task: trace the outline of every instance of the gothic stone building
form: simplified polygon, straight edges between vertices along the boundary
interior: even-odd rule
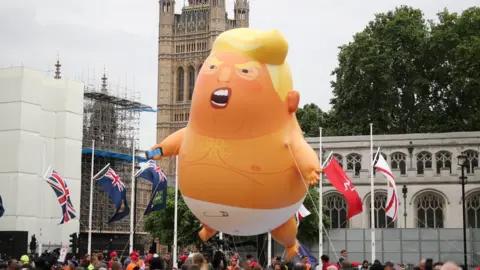
[[[217,36],[223,32],[230,29],[249,26],[249,0],[236,0],[234,4],[234,19],[229,19],[226,10],[226,0],[189,0],[188,6],[184,6],[180,14],[175,14],[175,0],[160,0],[159,52],[158,57],[158,104],[157,127],[157,141],[160,142],[169,135],[177,130],[186,126],[189,117],[190,103],[193,92],[196,77],[204,61],[209,55],[212,44]],[[171,159],[165,159],[161,165],[168,175],[173,175],[175,170],[175,162]]]
[[[381,147],[381,153],[392,169],[397,185],[400,203],[397,221],[392,222],[385,216],[386,188],[386,180],[382,174],[376,173],[374,178],[375,188],[375,228],[462,228],[462,193],[460,181],[461,171],[457,158],[461,153],[469,157],[465,173],[467,177],[466,194],[467,222],[469,228],[480,228],[480,170],[478,170],[480,145],[480,132],[460,132],[458,133],[384,135],[374,136],[374,153],[377,147]],[[361,198],[364,204],[362,213],[346,221],[347,206],[342,196],[325,180],[323,195],[324,213],[330,217],[332,228],[370,228],[370,136],[343,136],[341,137],[326,137],[322,139],[325,159],[330,151],[348,174]],[[308,142],[318,153],[319,147],[319,138],[308,138]]]

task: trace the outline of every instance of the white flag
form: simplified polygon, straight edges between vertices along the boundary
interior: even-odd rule
[[[378,153],[378,160],[374,167],[379,171],[386,177],[387,181],[387,192],[388,192],[386,205],[385,207],[386,215],[392,218],[392,221],[395,221],[397,217],[399,204],[398,195],[396,187],[395,180],[391,171],[387,163],[382,154]]]
[[[300,222],[301,221],[306,217],[312,213],[302,204],[300,208],[296,213],[297,227],[299,226]]]

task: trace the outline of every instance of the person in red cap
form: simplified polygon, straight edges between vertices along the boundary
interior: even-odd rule
[[[133,270],[137,267],[142,268],[144,268],[144,264],[142,260],[139,259],[140,255],[138,252],[134,251],[133,250],[130,256],[130,262],[127,267],[126,270]]]
[[[232,257],[230,260],[230,264],[227,269],[230,270],[239,270],[240,268],[238,264],[238,261],[236,257]]]
[[[112,266],[113,262],[118,261],[118,257],[116,252],[114,251],[113,250],[110,254],[110,259],[108,263],[108,269],[111,270],[112,268]]]

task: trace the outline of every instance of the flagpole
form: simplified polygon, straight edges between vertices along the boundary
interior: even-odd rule
[[[40,193],[41,191],[41,207],[40,228],[39,247],[38,253],[39,257],[42,253],[43,243],[43,229],[42,229],[44,225],[43,223],[44,217],[44,186],[45,185],[41,184]],[[44,140],[43,144],[43,148],[42,165],[42,176],[45,171],[46,155],[46,143]],[[42,179],[43,182],[46,179]]]
[[[132,139],[132,165],[131,194],[131,202],[130,223],[130,239],[129,241],[130,245],[129,250],[131,254],[134,249],[134,229],[135,223],[134,225],[135,215],[135,210],[134,212],[135,206],[135,184],[136,186],[135,179],[135,141],[136,140]]]
[[[89,209],[89,215],[88,236],[88,243],[87,254],[91,254],[92,236],[92,226],[93,206],[93,198],[94,178],[94,160],[95,144],[95,140],[92,140],[92,146],[91,167],[91,175],[90,188]]]
[[[371,226],[371,260],[372,262],[376,259],[375,240],[375,217],[374,213],[375,209],[374,204],[374,173],[373,168],[374,164],[373,155],[373,125],[374,124],[370,123],[370,162],[371,160],[370,169],[370,175],[371,179],[370,188],[371,188],[370,193],[370,204]]]
[[[268,233],[268,244],[267,249],[268,247],[267,258],[268,262],[267,263],[267,267],[268,267],[272,260],[272,237],[270,233]]]
[[[178,156],[176,156],[176,160],[175,167],[176,168],[175,175],[175,193],[174,214],[174,229],[173,250],[173,262],[175,269],[177,266],[177,237],[178,229],[177,231],[178,225],[178,192],[179,188],[178,177]]]
[[[319,186],[319,195],[318,204],[319,214],[318,212],[319,220],[319,250],[318,261],[319,265],[318,269],[322,269],[323,268],[323,264],[321,258],[323,251],[323,221],[322,217],[323,209],[323,173],[320,173]],[[322,165],[323,150],[322,133],[322,129],[320,126],[319,131],[319,163],[321,167]]]

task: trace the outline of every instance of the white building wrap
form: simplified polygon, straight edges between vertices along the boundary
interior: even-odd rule
[[[57,80],[49,77],[43,72],[22,67],[0,69],[0,147],[1,151],[0,164],[0,196],[2,196],[5,210],[4,216],[0,218],[0,231],[28,231],[28,240],[35,233],[38,242],[43,242],[43,249],[67,243],[71,233],[78,232],[80,208],[81,164],[83,109],[83,96],[84,86],[80,82],[64,79]],[[62,217],[61,207],[53,190],[42,178],[49,165],[65,180],[68,186],[72,203],[77,211],[77,217],[68,223],[59,225]]]

